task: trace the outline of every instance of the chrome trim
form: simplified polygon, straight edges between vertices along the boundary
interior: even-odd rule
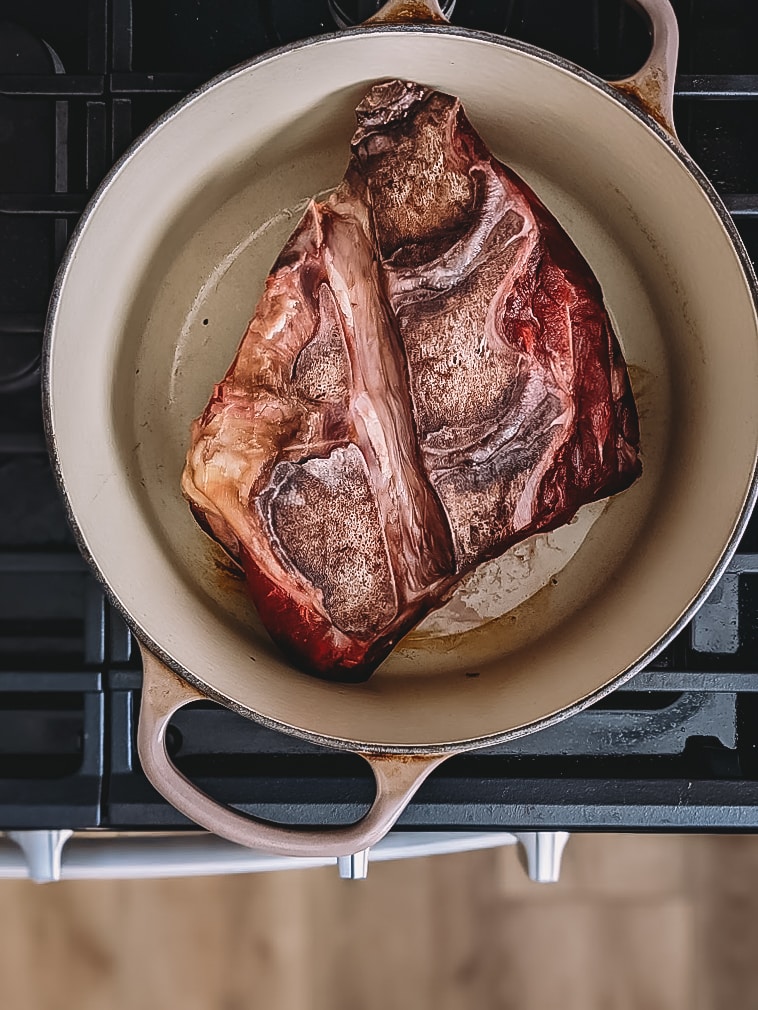
[[[338,865],[335,857],[284,857],[245,848],[226,841],[212,834],[192,832],[140,835],[134,834],[117,835],[95,831],[70,834],[59,852],[59,866],[44,873],[27,858],[28,849],[22,836],[59,836],[65,833],[55,831],[15,832],[0,836],[0,879],[33,879],[39,882],[80,879],[141,879],[265,872]],[[396,832],[387,836],[367,853],[371,863],[516,845],[516,835],[504,832]]]

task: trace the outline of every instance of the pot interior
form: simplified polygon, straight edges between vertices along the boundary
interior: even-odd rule
[[[89,216],[70,261],[50,331],[51,415],[66,490],[84,542],[122,606],[147,638],[209,693],[263,719],[316,736],[378,748],[429,747],[513,732],[585,699],[643,658],[689,608],[719,561],[749,494],[758,441],[758,342],[751,290],[725,227],[697,182],[656,133],[603,89],[530,51],[457,31],[392,30],[353,33],[285,51],[231,73],[167,118],[121,167]],[[323,683],[292,669],[270,641],[222,553],[198,529],[178,489],[190,425],[233,356],[273,261],[311,196],[337,185],[346,164],[356,105],[372,82],[392,77],[414,79],[461,97],[470,118],[494,153],[524,177],[568,231],[599,278],[625,354],[640,414],[644,476],[632,489],[613,499],[591,525],[572,558],[528,601],[466,633],[409,636],[366,685]]]

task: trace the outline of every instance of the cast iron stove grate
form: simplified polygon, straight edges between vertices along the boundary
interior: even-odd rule
[[[39,398],[39,358],[43,320],[56,266],[89,194],[128,143],[159,114],[215,72],[276,45],[333,29],[327,0],[291,2],[180,0],[74,0],[68,3],[4,1],[0,29],[0,829],[63,828],[155,829],[188,826],[148,785],[135,758],[134,728],[141,682],[140,659],[128,632],[75,551],[45,454]],[[400,827],[448,829],[758,829],[758,522],[754,519],[726,576],[692,623],[632,684],[581,715],[551,729],[492,751],[450,760],[425,786],[402,818]],[[754,259],[758,254],[758,10],[750,0],[678,0],[682,45],[675,114],[682,140],[721,191]],[[170,738],[178,765],[218,798],[275,820],[328,825],[357,818],[367,807],[372,791],[370,772],[357,757],[329,753],[262,729],[209,703],[194,705],[178,716]],[[455,23],[501,32],[542,45],[608,77],[620,77],[641,64],[646,52],[645,28],[619,0],[457,0]]]

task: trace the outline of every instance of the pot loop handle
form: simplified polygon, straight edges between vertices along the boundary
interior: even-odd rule
[[[237,844],[283,856],[334,857],[350,855],[373,846],[387,834],[427,776],[449,755],[389,755],[361,754],[372,768],[376,784],[376,796],[368,813],[358,823],[332,828],[298,828],[272,824],[235,811],[205,794],[176,768],[168,753],[166,735],[170,718],[185,705],[208,698],[178,676],[141,644],[144,676],[137,740],[141,765],[151,784],[169,803],[192,821],[217,835]]]
[[[648,19],[652,40],[651,52],[643,66],[634,74],[622,80],[611,82],[617,89],[630,98],[676,139],[676,134],[673,117],[673,98],[679,39],[677,18],[670,0],[625,0],[628,4],[639,10]],[[419,24],[449,24],[436,0],[388,0],[377,13],[366,21],[364,25]]]
[[[625,0],[629,4],[642,12],[649,22],[652,40],[651,52],[647,60],[636,73],[625,79],[611,82],[614,87],[632,99],[676,140],[677,136],[673,116],[673,103],[679,43],[679,32],[677,19],[670,0]]]

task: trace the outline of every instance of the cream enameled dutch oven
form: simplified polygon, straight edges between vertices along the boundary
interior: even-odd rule
[[[140,640],[146,669],[138,738],[142,766],[157,789],[192,820],[237,843],[295,855],[343,855],[372,845],[387,832],[425,777],[448,756],[529,734],[577,712],[631,677],[681,628],[722,572],[753,505],[758,434],[758,334],[755,278],[730,217],[705,178],[677,142],[671,117],[678,26],[668,0],[638,0],[652,27],[652,55],[636,76],[613,86],[556,56],[511,40],[448,26],[434,1],[389,3],[367,26],[276,50],[218,77],[170,111],[137,141],[106,178],[80,222],[59,274],[47,324],[44,398],[50,449],[81,548]],[[404,641],[367,684],[342,685],[316,680],[293,669],[267,637],[241,586],[225,573],[220,554],[192,520],[179,486],[190,424],[233,355],[269,269],[308,198],[337,184],[345,167],[356,105],[373,82],[398,76],[457,95],[493,152],[523,176],[570,233],[599,277],[627,359],[640,412],[644,477],[609,503],[561,572],[521,605],[464,633],[415,635]],[[366,818],[351,827],[306,831],[257,822],[208,798],[178,772],[166,753],[166,724],[179,707],[206,696],[279,731],[366,756],[377,779],[376,799]]]

